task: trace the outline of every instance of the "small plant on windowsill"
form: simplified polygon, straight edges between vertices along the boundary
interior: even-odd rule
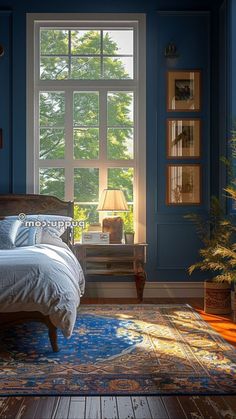
[[[128,244],[134,244],[134,238],[135,232],[133,231],[125,231],[124,233],[125,239],[125,243]]]
[[[123,216],[124,226],[124,233],[125,243],[128,244],[133,244],[134,242],[134,236],[135,234],[133,224],[133,209],[132,206],[129,207],[130,211],[124,214],[126,215]]]
[[[217,197],[211,197],[211,205],[208,220],[196,214],[192,214],[185,216],[190,220],[196,224],[197,233],[204,246],[199,250],[200,260],[189,267],[188,271],[190,275],[196,270],[207,271],[211,273],[211,278],[205,281],[204,286],[204,308],[205,312],[215,314],[227,314],[231,312],[230,303],[230,295],[231,283],[235,277],[235,267],[225,255],[223,249],[232,249],[232,236],[236,229],[232,224],[230,219],[226,218]]]

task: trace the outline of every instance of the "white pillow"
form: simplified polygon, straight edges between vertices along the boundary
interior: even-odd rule
[[[10,220],[8,221],[13,222],[16,220],[20,222],[20,224],[15,241],[15,247],[31,246],[41,242],[40,241],[42,232],[42,229],[34,226],[25,226],[24,224],[24,220],[19,219],[19,215],[15,215],[13,216],[7,216],[6,215],[5,220]]]
[[[18,229],[20,228],[21,224],[20,220],[11,220],[5,219],[0,221],[0,249],[10,249],[14,247],[15,247],[15,242],[17,235]]]
[[[73,221],[71,217],[57,215],[45,214],[30,214],[26,215],[25,219],[21,219],[21,225],[18,231],[15,243],[16,247],[29,246],[42,243],[55,244],[55,241],[54,239],[59,239],[67,229],[66,223]],[[18,215],[4,217],[6,219],[13,220],[20,220]],[[49,236],[51,236],[51,239],[54,243],[49,243]],[[32,225],[27,225],[27,222],[33,222]],[[56,241],[58,246],[59,241],[57,240]]]
[[[63,241],[61,238],[62,237],[58,237],[54,236],[54,238],[47,229],[43,229],[40,241],[41,244],[48,244],[53,245],[64,248],[68,249],[68,246]]]

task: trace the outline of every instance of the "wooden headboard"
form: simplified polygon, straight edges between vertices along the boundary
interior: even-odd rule
[[[21,213],[27,214],[51,214],[68,216],[73,218],[74,212],[74,203],[71,201],[63,201],[53,196],[32,194],[11,194],[7,195],[0,195],[0,217],[12,215],[17,215]],[[67,234],[63,235],[63,240],[69,244],[72,240],[72,228],[67,228]]]

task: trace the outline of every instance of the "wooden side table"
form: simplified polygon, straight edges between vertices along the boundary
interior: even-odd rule
[[[144,266],[146,262],[146,251],[147,245],[146,243],[124,244],[87,244],[75,243],[74,246],[75,253],[77,258],[80,263],[85,275],[92,275],[123,276],[133,275],[135,279],[138,300],[142,302],[143,296],[143,292],[147,276],[145,270]]]

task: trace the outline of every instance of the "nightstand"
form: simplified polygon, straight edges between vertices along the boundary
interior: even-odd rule
[[[146,252],[147,244],[143,243],[127,244],[87,244],[75,243],[74,246],[75,253],[77,258],[80,263],[85,275],[127,276],[134,276],[136,287],[138,300],[142,302],[143,296],[143,292],[146,280],[146,273],[144,267],[146,260]]]

